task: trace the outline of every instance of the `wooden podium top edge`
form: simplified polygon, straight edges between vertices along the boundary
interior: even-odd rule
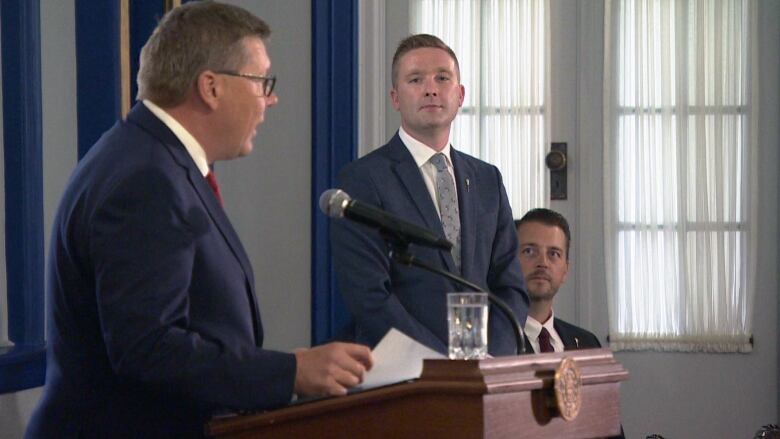
[[[340,411],[370,403],[426,393],[481,394],[485,395],[532,390],[552,387],[552,378],[560,362],[567,357],[573,358],[582,372],[583,385],[625,381],[629,374],[614,358],[611,350],[606,348],[528,355],[477,360],[425,360],[422,374],[420,379],[353,393],[345,396],[325,398],[305,403],[295,404],[278,409],[254,414],[230,416],[214,419],[206,425],[207,434],[216,435],[283,422],[307,416],[317,416]]]

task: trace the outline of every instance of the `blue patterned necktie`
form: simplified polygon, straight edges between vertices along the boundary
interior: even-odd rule
[[[460,222],[457,195],[453,179],[447,168],[446,158],[443,153],[436,153],[430,160],[437,170],[436,179],[436,188],[440,215],[445,237],[453,244],[452,253],[452,257],[459,272],[461,268],[460,233]]]

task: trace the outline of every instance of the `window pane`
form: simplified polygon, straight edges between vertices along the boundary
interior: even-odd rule
[[[680,250],[677,237],[677,232],[672,229],[655,230],[648,228],[642,229],[618,232],[618,259],[617,272],[618,286],[617,290],[618,298],[618,331],[623,334],[655,336],[679,334],[681,292],[678,271],[680,260]]]
[[[517,217],[534,207],[544,206],[546,202],[543,184],[539,184],[538,176],[545,176],[544,157],[544,116],[540,114],[533,115],[525,114],[500,114],[483,116],[483,136],[482,143],[485,147],[481,158],[500,167],[513,211]]]
[[[747,29],[749,18],[748,0],[724,0],[716,2],[688,2],[688,69],[691,73],[688,77],[688,99],[693,105],[720,106],[742,106],[748,103],[747,78],[743,77],[748,61],[748,34]]]
[[[674,43],[676,36],[674,3],[666,2],[655,2],[626,0],[620,3],[622,9],[618,28],[617,75],[617,98],[620,107],[661,108],[670,108],[676,105],[676,86],[677,74],[676,70],[677,48]]]
[[[678,197],[676,189],[679,185],[677,151],[676,117],[659,114],[643,114],[641,115],[626,115],[618,117],[617,158],[617,188],[618,220],[622,223],[665,224],[678,222]]]
[[[742,115],[724,115],[708,114],[706,115],[689,115],[688,120],[688,134],[685,160],[690,163],[687,174],[687,216],[689,221],[698,222],[737,222],[744,221],[743,188],[743,168],[744,152],[742,128],[747,118]]]
[[[686,233],[686,247],[687,251],[686,264],[691,274],[687,279],[686,312],[685,318],[686,332],[692,335],[716,334],[723,335],[733,335],[744,333],[746,329],[745,324],[747,320],[747,303],[745,291],[746,275],[741,262],[745,256],[745,232],[710,230],[694,231]]]
[[[482,64],[491,67],[483,70],[483,106],[499,108],[539,108],[545,106],[545,66],[547,62],[544,41],[544,2],[540,0],[506,1],[491,0],[483,2],[483,51]]]

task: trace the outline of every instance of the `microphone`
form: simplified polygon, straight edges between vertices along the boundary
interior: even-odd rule
[[[389,256],[400,263],[409,266],[415,266],[447,278],[474,291],[488,293],[488,298],[510,322],[514,333],[518,354],[526,353],[525,339],[522,327],[510,307],[496,295],[461,277],[420,260],[408,252],[407,245],[413,243],[418,245],[442,249],[448,251],[452,248],[452,243],[445,239],[438,236],[429,230],[410,223],[376,207],[354,200],[345,191],[338,189],[327,189],[321,196],[319,200],[319,206],[323,213],[329,217],[338,219],[344,217],[380,230],[390,249]]]
[[[321,196],[319,200],[319,206],[323,213],[332,218],[341,218],[345,217],[351,220],[380,230],[381,233],[399,239],[404,242],[448,251],[452,248],[453,244],[429,230],[401,219],[379,208],[363,203],[351,198],[347,193],[340,189],[327,189]]]

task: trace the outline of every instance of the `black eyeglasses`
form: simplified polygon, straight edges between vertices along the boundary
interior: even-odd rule
[[[249,74],[245,74],[236,72],[228,71],[218,71],[214,73],[221,74],[231,76],[238,77],[250,80],[262,86],[263,96],[267,97],[271,96],[275,86],[276,80],[276,76],[261,76]]]

